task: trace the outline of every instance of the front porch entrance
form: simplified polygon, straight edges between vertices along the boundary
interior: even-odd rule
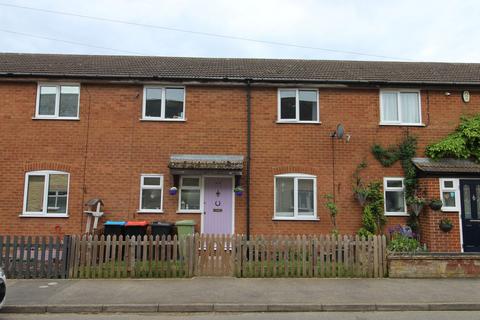
[[[207,234],[225,234],[229,235],[234,233],[234,196],[233,189],[234,179],[231,177],[208,177],[204,177],[204,211],[202,215],[202,233]]]
[[[465,252],[480,252],[480,180],[460,180],[461,204],[461,217],[463,241],[463,248]]]

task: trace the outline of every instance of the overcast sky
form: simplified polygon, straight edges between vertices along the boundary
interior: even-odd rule
[[[0,52],[74,53],[85,54],[126,54],[130,52],[145,55],[178,56],[289,58],[367,60],[391,60],[395,58],[403,60],[430,61],[480,62],[480,0],[415,0],[411,1],[345,0],[328,1],[300,0],[243,0],[227,1],[203,0],[199,1],[183,0],[91,0],[71,1],[49,0],[26,0],[20,1],[0,0]],[[296,45],[376,55],[372,56],[275,45],[130,25],[9,7],[4,4],[44,9],[165,27],[292,44]],[[85,44],[93,47],[25,36],[25,34]]]

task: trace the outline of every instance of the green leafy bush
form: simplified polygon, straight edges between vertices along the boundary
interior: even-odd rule
[[[419,242],[419,241],[413,238],[403,235],[398,235],[389,242],[388,246],[388,250],[392,251],[393,252],[414,252],[423,251]]]
[[[455,131],[436,143],[427,146],[426,151],[426,155],[432,159],[445,158],[453,158],[466,159],[470,158],[480,163],[480,114],[472,117],[462,117],[460,125],[456,129]]]

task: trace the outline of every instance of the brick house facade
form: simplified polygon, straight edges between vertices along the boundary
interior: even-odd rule
[[[334,193],[339,210],[337,221],[340,233],[353,234],[361,227],[361,208],[352,193],[352,173],[364,158],[369,165],[362,174],[366,181],[382,181],[386,177],[403,177],[399,162],[387,169],[373,158],[370,149],[375,142],[387,146],[397,143],[408,133],[418,137],[418,157],[423,157],[425,146],[452,132],[462,116],[480,113],[480,84],[477,65],[368,63],[286,60],[184,59],[50,55],[28,55],[2,54],[0,58],[0,163],[2,174],[0,185],[0,234],[20,235],[77,234],[84,231],[86,222],[84,202],[97,196],[103,200],[105,214],[101,220],[121,220],[172,221],[192,219],[197,222],[197,231],[202,231],[203,203],[196,212],[180,213],[179,193],[169,196],[168,188],[179,185],[179,178],[169,166],[172,155],[240,155],[244,157],[243,169],[233,181],[245,190],[244,195],[233,197],[233,232],[257,234],[300,234],[329,233],[332,227],[323,195]],[[37,171],[68,172],[68,216],[36,216],[25,214],[26,174]],[[275,175],[302,174],[293,185],[309,183],[308,177],[314,177],[313,200],[299,193],[295,196],[298,213],[302,201],[314,204],[315,215],[308,219],[277,219],[275,213]],[[393,88],[419,90],[421,121],[418,125],[381,125],[380,91]],[[41,84],[50,85],[79,85],[78,119],[40,119],[36,112]],[[145,86],[184,88],[183,121],[150,121],[144,117]],[[279,92],[282,88],[305,89],[317,92],[318,121],[310,123],[279,121]],[[461,251],[460,211],[447,213],[456,224],[449,234],[438,230],[439,213],[426,209],[421,216],[422,238],[431,251]],[[162,212],[146,213],[141,211],[141,177],[146,174],[162,176]],[[420,183],[429,198],[440,198],[439,176],[421,178]],[[203,178],[219,174],[208,169],[184,176],[200,176],[201,199],[205,200]],[[406,223],[406,215],[390,215],[386,227]],[[342,140],[330,137],[340,122],[347,135]],[[302,76],[296,72],[310,67],[324,78],[317,79],[309,74]],[[469,102],[462,101],[462,92],[469,90],[471,97]],[[347,73],[363,65],[365,74]],[[247,228],[247,205],[250,221]],[[247,173],[249,149],[250,161]]]

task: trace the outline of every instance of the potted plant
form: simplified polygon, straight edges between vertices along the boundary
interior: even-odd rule
[[[443,205],[443,203],[441,199],[432,199],[429,204],[430,208],[435,211],[437,211],[441,209]]]
[[[440,220],[439,227],[442,231],[447,232],[448,232],[453,229],[453,224],[451,220],[449,218],[445,217]]]
[[[234,188],[235,195],[238,196],[242,196],[243,194],[243,188],[240,186],[238,186]]]
[[[359,187],[354,190],[355,197],[359,203],[362,208],[365,204],[368,196],[368,190],[365,188]]]
[[[410,207],[413,213],[417,216],[419,216],[420,212],[422,211],[426,201],[425,199],[417,196],[415,196],[411,199],[410,203]]]
[[[176,187],[171,187],[169,190],[169,194],[173,196],[174,195],[176,195],[178,190]]]

